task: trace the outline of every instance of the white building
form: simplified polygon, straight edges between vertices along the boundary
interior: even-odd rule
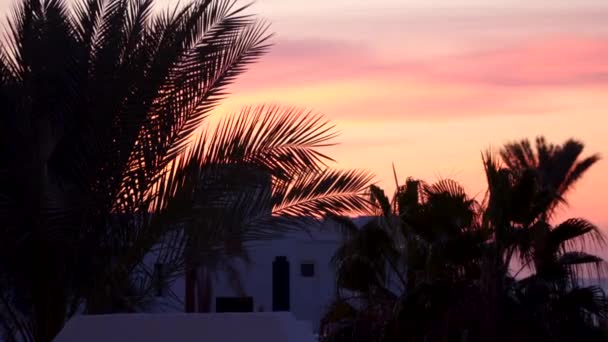
[[[235,305],[241,305],[240,309],[255,311],[291,311],[297,320],[310,322],[315,332],[319,329],[319,322],[326,308],[335,297],[335,276],[330,264],[331,258],[343,240],[335,222],[327,221],[319,227],[311,229],[310,233],[304,232],[292,233],[280,239],[253,243],[247,247],[251,262],[247,266],[239,264],[245,293],[248,298]],[[231,300],[243,300],[242,296],[232,290],[225,275],[220,277],[214,284],[212,312],[230,311]],[[172,286],[171,291],[183,300],[185,290],[184,279],[178,279]],[[281,266],[276,263],[288,264],[289,271],[281,278]],[[362,217],[354,220],[356,224],[360,226],[371,218]]]
[[[68,322],[53,342],[131,342],[135,341],[156,342],[199,342],[203,340],[207,342],[231,342],[254,341],[291,342],[314,342],[315,338],[309,323],[295,320],[292,314],[288,312],[266,312],[262,313],[208,313],[186,314],[182,313],[172,314],[141,314],[83,315],[75,317]]]

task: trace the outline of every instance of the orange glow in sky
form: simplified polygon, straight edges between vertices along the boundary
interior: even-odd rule
[[[362,1],[329,1],[259,0],[252,9],[273,22],[275,47],[231,88],[234,94],[223,105],[220,112],[233,111],[246,104],[271,103],[302,106],[321,113],[337,124],[341,132],[340,145],[329,149],[339,168],[364,168],[374,172],[379,182],[390,194],[395,187],[390,163],[394,163],[401,181],[410,176],[432,181],[446,177],[461,181],[472,195],[482,199],[485,187],[480,153],[490,147],[498,147],[511,140],[544,135],[552,142],[562,142],[571,136],[586,143],[588,153],[599,153],[608,158],[608,3],[602,1],[580,0],[575,3],[566,1],[533,0],[529,2],[457,0],[448,1],[396,0]],[[608,201],[608,160],[603,160],[590,171],[570,197],[570,206],[560,217],[583,216],[608,230],[608,214],[603,208]]]
[[[542,135],[556,143],[572,137],[585,141],[588,153],[599,153],[608,159],[608,2],[604,0],[329,0],[258,0],[250,10],[270,20],[275,35],[273,50],[229,88],[233,94],[218,110],[216,115],[238,110],[241,106],[268,103],[300,106],[322,113],[341,129],[340,145],[326,151],[338,161],[338,168],[364,168],[376,173],[378,183],[391,193],[394,188],[391,164],[395,164],[400,180],[410,176],[430,181],[447,177],[462,182],[469,192],[481,199],[485,190],[480,153],[490,147],[498,147],[511,140]],[[570,207],[562,216],[583,216],[608,230],[608,211],[603,209],[608,200],[608,160],[602,160],[586,175],[570,198]],[[12,0],[0,0],[0,12],[8,13]],[[177,0],[159,0],[161,7],[174,6]]]

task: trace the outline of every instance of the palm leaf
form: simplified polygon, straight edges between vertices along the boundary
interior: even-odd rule
[[[599,279],[607,274],[608,270],[608,266],[604,260],[597,256],[583,252],[578,252],[575,251],[571,252],[566,252],[560,255],[557,261],[558,264],[569,269],[573,282],[578,285],[578,281],[581,277],[588,278],[594,278]]]
[[[604,292],[599,286],[589,286],[587,287],[577,287],[569,291],[561,300],[562,304],[567,306],[571,309],[577,310],[582,310],[602,318],[606,317],[608,314],[608,302]]]
[[[364,293],[368,293],[374,288],[382,288],[386,287],[387,261],[394,261],[398,255],[392,239],[385,231],[372,221],[367,224],[358,230],[358,233],[347,240],[340,246],[332,257],[330,264],[335,270],[336,274],[337,287]]]
[[[370,202],[377,206],[380,211],[380,214],[387,217],[392,215],[392,210],[390,201],[384,192],[384,190],[374,185],[371,185],[369,190],[370,192]]]
[[[206,139],[207,147],[203,152],[207,155],[198,158],[208,163],[225,163],[237,158],[248,162],[262,164],[269,170],[284,170],[285,174],[275,174],[281,178],[288,177],[289,173],[302,171],[308,169],[317,170],[331,159],[316,149],[331,145],[330,140],[336,137],[333,126],[329,125],[321,116],[310,112],[294,108],[283,108],[276,106],[259,106],[246,108],[237,115],[231,116],[220,123],[212,134]]]
[[[575,218],[566,220],[551,230],[549,237],[549,243],[552,248],[564,250],[572,250],[576,248],[585,249],[589,247],[603,247],[605,243],[604,237],[599,228],[584,219]]]

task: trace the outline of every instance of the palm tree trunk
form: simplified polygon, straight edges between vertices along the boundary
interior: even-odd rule
[[[212,291],[209,271],[202,267],[199,270],[197,281],[197,297],[198,303],[197,312],[206,313],[211,311],[211,303]]]
[[[188,263],[186,272],[185,277],[185,313],[191,313],[195,312],[196,296],[196,286],[197,270],[196,266],[192,263]]]
[[[501,341],[500,334],[501,326],[504,322],[502,320],[503,301],[504,285],[503,287],[505,265],[502,259],[502,251],[499,247],[497,251],[491,252],[489,257],[487,257],[482,272],[482,289],[484,296],[484,313],[482,329],[482,341]]]
[[[47,281],[36,281],[33,290],[33,309],[34,313],[33,317],[34,335],[37,342],[50,342],[54,339],[64,326],[66,318],[67,301],[64,289],[61,282],[54,279],[52,275],[44,274],[49,272],[40,271]]]

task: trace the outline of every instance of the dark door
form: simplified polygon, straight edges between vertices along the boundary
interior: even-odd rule
[[[279,256],[275,258],[272,267],[273,267],[272,276],[272,285],[273,311],[290,311],[290,267],[289,262],[285,256]]]

